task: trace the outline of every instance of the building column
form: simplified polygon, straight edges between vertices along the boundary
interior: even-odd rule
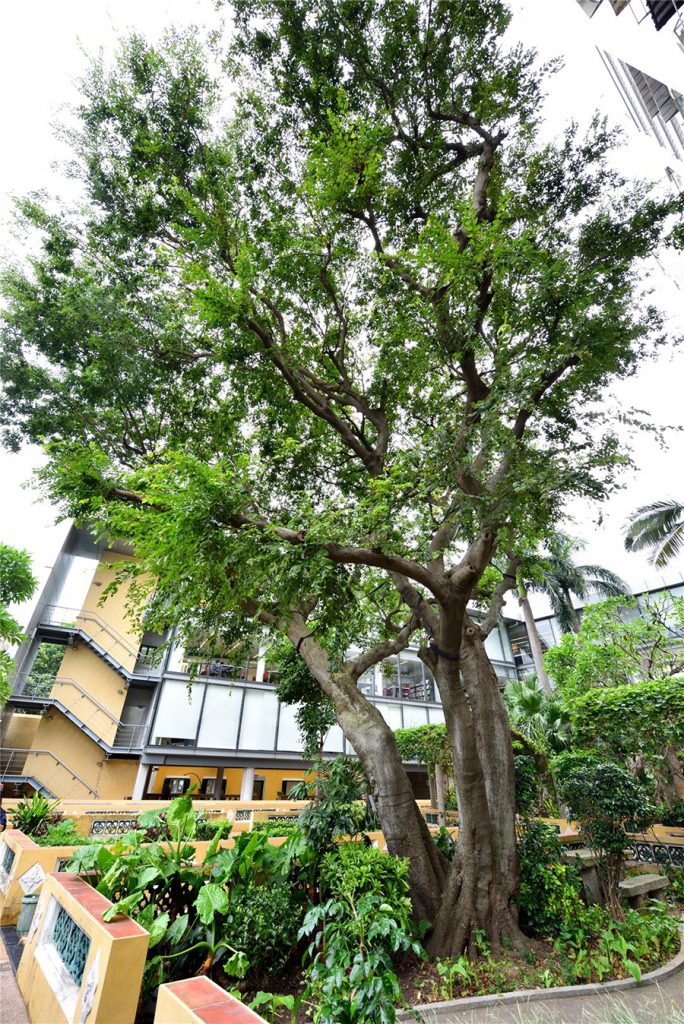
[[[224,775],[224,767],[222,766],[217,768],[216,781],[215,779],[213,798],[215,800],[221,800],[222,796],[221,794]]]
[[[146,764],[140,763],[133,788],[132,799],[138,801],[143,800],[147,791],[147,787],[150,770],[150,766]]]
[[[255,778],[255,770],[252,766],[243,768],[243,773],[241,785],[240,800],[243,801],[251,801],[253,798],[253,793]]]

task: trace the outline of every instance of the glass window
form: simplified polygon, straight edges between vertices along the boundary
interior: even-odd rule
[[[501,639],[498,628],[494,628],[485,639],[485,649],[490,659],[497,661],[505,660]]]
[[[194,743],[202,701],[204,686],[200,683],[194,683],[189,692],[186,682],[165,680],[155,719],[152,743],[190,741],[190,746]]]
[[[198,746],[219,749],[236,749],[237,735],[243,693],[242,689],[224,685],[208,685],[198,739]]]
[[[399,656],[399,679],[400,685],[399,694],[403,699],[425,700],[425,689],[423,677],[423,668],[422,663],[416,656],[412,656],[406,652],[402,652]]]
[[[281,751],[300,752],[303,744],[301,736],[295,720],[296,708],[286,705],[280,705],[280,713],[278,731],[277,749]]]
[[[340,726],[334,725],[328,732],[323,748],[325,753],[342,753],[344,749],[344,735]]]
[[[400,693],[399,689],[398,666],[398,658],[394,656],[382,662],[381,667],[383,685],[382,688],[382,695],[391,697],[398,697]]]
[[[245,690],[245,697],[241,727],[239,738],[239,748],[247,750],[274,750],[278,701],[275,693],[264,689]]]
[[[361,675],[358,681],[358,688],[364,693],[368,695],[376,695],[376,678],[375,665]]]
[[[435,681],[432,672],[423,664],[423,670],[425,682],[425,699],[431,702],[440,701],[440,697],[438,693]]]

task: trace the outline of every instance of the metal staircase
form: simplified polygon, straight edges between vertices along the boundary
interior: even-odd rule
[[[72,795],[78,797],[88,796],[98,798],[98,792],[56,755],[49,750],[16,748],[1,748],[0,753],[0,781],[17,784],[27,783],[37,791],[51,797],[56,795],[50,787],[55,777],[65,773],[81,788]],[[40,779],[32,773],[32,767],[26,764],[29,757],[34,757],[40,760]],[[71,792],[62,796],[72,796]]]
[[[147,681],[157,678],[160,674],[158,666],[146,664],[139,658],[139,652],[128,639],[123,636],[96,612],[46,604],[41,611],[35,634],[47,642],[68,643],[77,637],[125,681]]]
[[[44,713],[51,709],[58,710],[106,752],[108,756],[140,754],[143,748],[147,727],[143,725],[133,725],[123,722],[74,680],[67,677],[48,678],[44,677],[18,676],[14,684],[15,689],[7,704],[8,708],[16,710],[32,710]],[[104,729],[111,735],[111,742],[102,736]]]

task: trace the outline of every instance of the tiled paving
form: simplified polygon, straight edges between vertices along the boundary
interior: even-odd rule
[[[15,928],[4,928],[0,930],[0,1019],[3,1024],[29,1024],[29,1019],[20,993],[15,980],[14,974],[23,948],[18,946]]]

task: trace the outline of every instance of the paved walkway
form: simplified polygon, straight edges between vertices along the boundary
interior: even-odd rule
[[[0,936],[0,1021],[4,1024],[29,1024],[29,1019],[21,995],[17,986],[8,954],[1,935]]]
[[[680,970],[677,974],[659,983],[612,994],[599,994],[497,1007],[489,1007],[478,1010],[430,1012],[423,1015],[424,1024],[684,1024],[684,971]]]

